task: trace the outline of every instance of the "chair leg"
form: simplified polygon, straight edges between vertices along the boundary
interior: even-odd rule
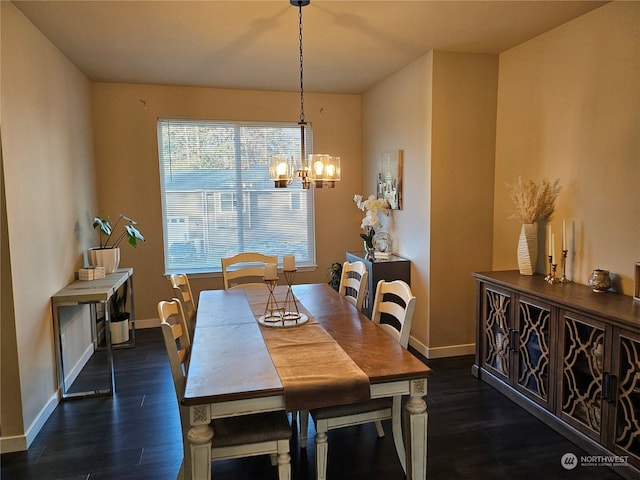
[[[279,440],[278,443],[277,463],[278,467],[278,476],[279,480],[291,480],[291,458],[289,452],[289,440]]]
[[[326,432],[317,432],[315,436],[316,462],[316,476],[317,480],[326,480],[327,461],[328,445],[328,441],[327,437]],[[317,430],[319,425],[316,425]]]
[[[375,426],[377,431],[378,437],[384,437],[385,434],[383,426],[381,421],[377,420],[376,422],[375,420]]]
[[[297,412],[299,413],[300,442],[299,440],[300,448],[305,448],[305,450],[307,446],[308,432],[308,422],[309,414],[307,410]]]
[[[393,396],[392,413],[392,426],[394,442],[399,460],[403,469],[406,474],[406,458],[403,433],[402,430],[402,423],[401,419],[402,411],[402,396]]]

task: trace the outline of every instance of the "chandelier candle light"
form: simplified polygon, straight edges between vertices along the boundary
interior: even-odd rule
[[[299,56],[300,102],[300,114],[299,121],[301,140],[301,152],[299,162],[291,157],[286,155],[272,155],[270,162],[270,179],[274,181],[275,188],[286,188],[297,177],[301,179],[303,189],[309,189],[312,184],[317,188],[327,187],[334,188],[335,182],[341,180],[340,157],[336,157],[326,154],[315,154],[309,155],[307,163],[305,134],[307,125],[304,110],[304,84],[303,77],[304,67],[302,25],[302,7],[309,5],[311,0],[290,0],[290,5],[298,7],[299,11]]]

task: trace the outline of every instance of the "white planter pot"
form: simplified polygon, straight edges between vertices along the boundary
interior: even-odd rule
[[[89,261],[92,266],[97,266],[104,267],[106,274],[114,273],[118,269],[120,258],[120,248],[93,248],[89,250]]]
[[[122,320],[124,321],[114,322],[110,323],[111,341],[112,344],[116,344],[123,343],[129,341],[129,320]]]

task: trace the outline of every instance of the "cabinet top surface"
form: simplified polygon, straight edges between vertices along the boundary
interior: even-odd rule
[[[550,284],[544,280],[544,276],[537,274],[530,276],[522,275],[517,271],[494,271],[490,272],[473,272],[473,277],[480,281],[484,281],[511,289],[523,294],[533,296],[578,312],[582,312],[604,318],[605,321],[636,330],[640,329],[640,302],[634,301],[632,297],[611,292],[603,293],[594,293],[590,287],[572,282],[561,284]]]
[[[409,260],[405,258],[392,254],[387,258],[376,258],[372,263],[398,262],[409,262]],[[356,257],[362,261],[367,262],[371,262],[365,258],[367,252],[361,251],[350,251],[346,253]]]
[[[69,303],[78,302],[76,303],[99,301],[107,301],[113,294],[133,273],[133,268],[124,268],[119,270],[100,279],[88,281],[77,280],[68,285],[52,296],[52,303]]]

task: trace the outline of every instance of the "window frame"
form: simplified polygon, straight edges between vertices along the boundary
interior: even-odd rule
[[[172,152],[164,152],[162,129],[171,127],[171,123],[197,126],[210,124],[214,126],[233,127],[235,136],[241,127],[286,128],[292,128],[299,133],[300,127],[297,122],[243,121],[158,117],[157,122],[158,164],[160,180],[161,219],[163,234],[163,254],[164,274],[185,273],[197,277],[221,277],[221,264],[213,259],[203,267],[186,266],[171,262],[169,226],[173,219],[181,217],[168,211],[167,196],[168,191],[165,183],[166,155]],[[313,188],[305,190],[301,188],[300,182],[294,180],[293,186],[285,189],[276,189],[272,183],[270,188],[282,195],[288,194],[286,202],[290,209],[294,206],[293,197],[298,196],[297,205],[303,205],[302,195],[306,193],[306,227],[308,260],[301,260],[296,257],[296,267],[298,271],[311,271],[317,268],[315,224],[315,196]],[[231,195],[231,199],[220,203],[220,208],[224,202],[228,207],[230,202],[233,207],[227,213],[235,211],[237,205],[239,192],[248,197],[250,192],[267,191],[263,188],[255,190],[241,186],[228,190],[214,189],[203,191],[205,202],[210,195],[218,195],[220,201],[223,196]],[[312,132],[311,125],[307,124],[305,135],[307,153],[312,151]],[[264,251],[261,253],[278,255],[278,267],[282,269],[282,256],[291,252],[274,252]],[[248,203],[243,201],[243,217]],[[304,206],[298,206],[295,211],[305,211]],[[234,155],[234,165],[238,165],[238,156]],[[190,190],[186,190],[179,193],[189,194]],[[206,249],[203,242],[202,249]],[[235,232],[239,231],[237,226]]]

